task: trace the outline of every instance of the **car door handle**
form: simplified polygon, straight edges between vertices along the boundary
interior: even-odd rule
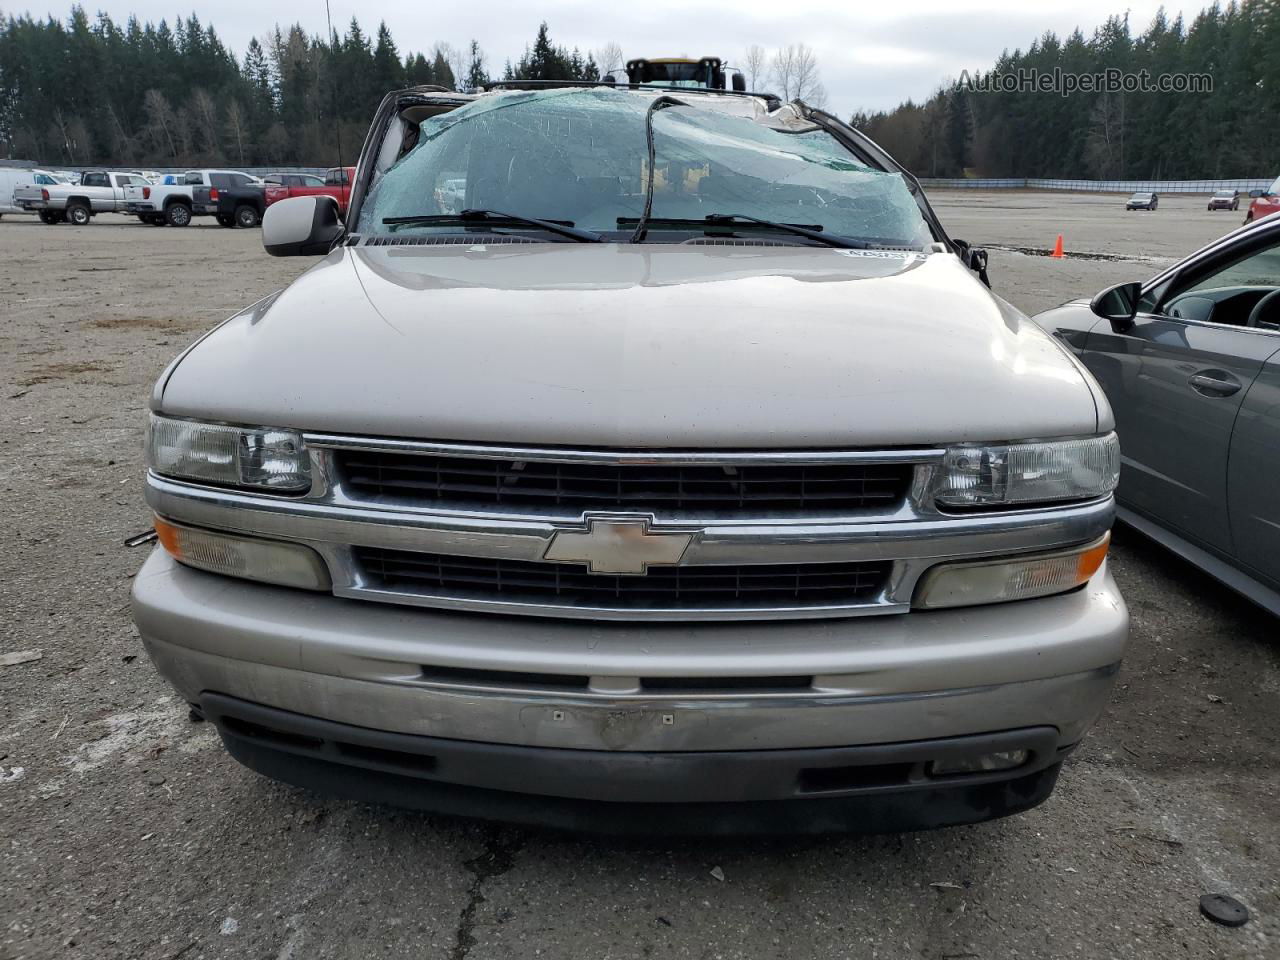
[[[1241,390],[1241,383],[1228,374],[1215,375],[1208,373],[1197,373],[1188,378],[1188,383],[1199,393],[1210,396],[1219,397],[1229,396]]]

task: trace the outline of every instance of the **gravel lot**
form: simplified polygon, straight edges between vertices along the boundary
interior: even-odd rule
[[[123,545],[150,522],[141,497],[140,442],[151,383],[180,348],[226,314],[293,279],[310,261],[268,259],[255,232],[201,225],[178,231],[105,215],[86,228],[47,227],[27,217],[0,222],[0,530],[0,653],[39,649],[40,660],[0,668],[0,958],[196,958],[795,957],[967,958],[1278,957],[1280,952],[1280,656],[1276,623],[1130,531],[1119,530],[1112,561],[1133,613],[1132,643],[1110,708],[1045,805],[1021,817],[979,826],[900,836],[664,843],[585,838],[422,816],[311,795],[261,779],[225,757],[209,724],[194,724],[148,663],[128,616],[127,590],[148,549]],[[991,272],[997,290],[1029,313],[1123,280],[1138,279],[1238,224],[1243,214],[1206,213],[1203,198],[1164,197],[1156,213],[1124,213],[1122,197],[963,192],[934,196],[953,234],[993,246]],[[1252,922],[1232,931],[1198,916],[1199,896],[1228,891],[1252,908]],[[1050,247],[1060,231],[1069,251],[1130,259],[1049,259],[1012,250]]]

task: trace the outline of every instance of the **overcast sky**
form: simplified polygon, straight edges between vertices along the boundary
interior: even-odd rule
[[[480,41],[491,73],[500,73],[505,60],[518,58],[545,18],[556,43],[586,51],[616,40],[628,56],[712,55],[738,64],[746,47],[755,42],[771,50],[781,44],[806,42],[816,50],[831,109],[844,116],[859,108],[889,108],[906,98],[926,98],[943,79],[989,66],[1004,49],[1025,48],[1048,29],[1063,36],[1079,25],[1088,36],[1109,14],[1129,10],[1133,32],[1143,31],[1161,4],[1120,0],[906,0],[895,2],[856,0],[739,0],[709,3],[686,0],[642,0],[632,3],[591,0],[481,0],[477,3],[446,0],[382,5],[330,0],[334,25],[342,30],[354,13],[369,34],[385,18],[402,53],[446,41],[461,47],[474,37]],[[300,22],[311,33],[325,33],[324,0],[222,0],[193,8],[204,24],[211,23],[239,57],[252,36],[263,36],[276,23]],[[105,9],[122,22],[131,11],[144,20],[172,19],[181,6],[173,0],[135,0],[129,8],[105,0],[86,4],[86,10]],[[1204,4],[1166,3],[1170,16],[1181,10],[1189,21]],[[68,8],[53,8],[54,15],[66,17]]]

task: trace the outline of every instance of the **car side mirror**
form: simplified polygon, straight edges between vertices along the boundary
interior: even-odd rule
[[[983,284],[990,288],[991,286],[987,269],[989,259],[987,251],[982,248],[972,246],[968,241],[953,238],[952,242],[961,261],[967,268],[976,273]]]
[[[339,213],[337,201],[331,196],[314,195],[284,199],[267,207],[262,222],[262,240],[265,251],[274,256],[303,256],[327,254],[344,229]]]
[[[1123,332],[1133,325],[1141,292],[1141,284],[1137,282],[1122,283],[1106,289],[1095,296],[1091,302],[1090,307],[1095,314],[1110,321],[1112,328],[1115,332]]]

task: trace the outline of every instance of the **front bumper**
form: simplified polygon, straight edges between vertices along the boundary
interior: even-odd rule
[[[1079,741],[1105,705],[1127,634],[1128,613],[1105,566],[1086,588],[1066,595],[997,606],[846,620],[707,624],[584,623],[400,608],[237,581],[183,568],[157,548],[134,581],[134,616],[151,658],[182,696],[217,719],[236,712],[217,708],[223,698],[271,713],[263,728],[288,730],[288,723],[335,724],[339,729],[312,739],[349,744],[354,730],[385,750],[455,758],[427,772],[375,768],[391,801],[451,810],[427,796],[481,790],[496,803],[494,816],[549,807],[516,803],[514,791],[553,795],[559,802],[739,804],[838,799],[829,791],[803,790],[801,771],[829,767],[896,765],[900,780],[848,786],[838,798],[895,795],[922,797],[943,789],[965,795],[995,783],[1015,794],[984,799],[989,817],[1023,808],[1009,798],[1048,795],[1061,756]],[[1035,761],[993,779],[940,784],[904,769],[936,757],[955,738],[989,738],[1009,731],[1024,740]],[[289,781],[324,785],[334,764],[362,766],[338,748],[304,756],[221,725],[230,750],[249,765]],[[807,677],[804,688],[734,690],[724,678]],[[518,777],[495,782],[471,756],[499,750]],[[935,824],[965,822],[966,800]],[[590,677],[580,690],[562,686],[566,674]],[[906,828],[891,817],[884,829]]]
[[[565,750],[490,744],[382,732],[299,715],[216,694],[204,694],[199,708],[216,726],[230,754],[249,768],[275,779],[360,800],[467,816],[615,833],[711,834],[843,831],[878,832],[948,826],[1010,815],[1033,807],[1049,796],[1069,747],[1057,747],[1057,732],[1051,726],[921,742],[827,749],[656,753]],[[1029,759],[1014,772],[934,775],[931,765],[935,760],[1025,749]]]

